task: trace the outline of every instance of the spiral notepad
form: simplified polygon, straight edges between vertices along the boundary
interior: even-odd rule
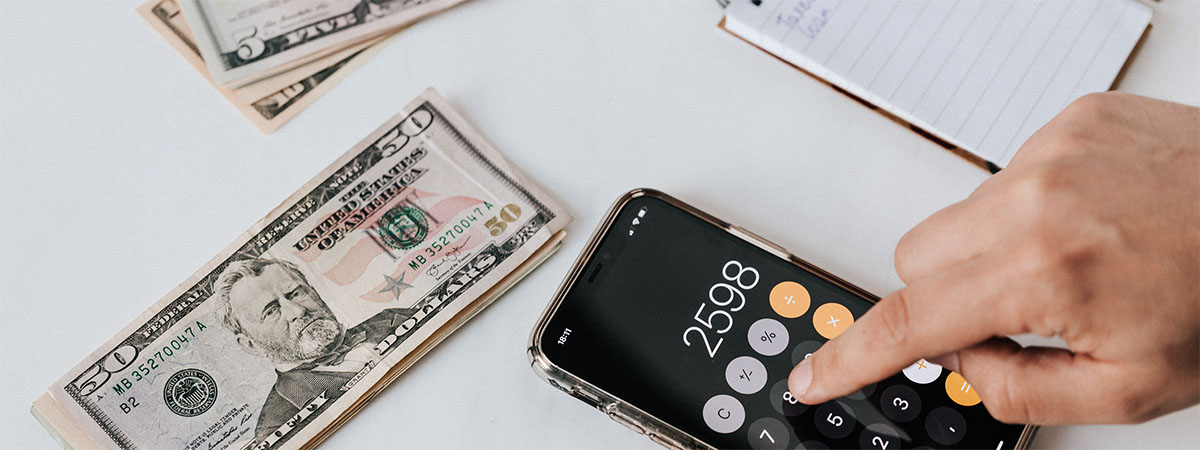
[[[1025,140],[1073,100],[1088,93],[1109,90],[1148,27],[1152,10],[1134,0],[1084,0],[1062,1],[994,0],[732,0],[725,11],[724,29],[902,121],[943,144],[970,152],[994,170],[1007,164]]]

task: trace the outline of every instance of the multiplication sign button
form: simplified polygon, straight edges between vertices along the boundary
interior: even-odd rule
[[[830,340],[835,338],[843,332],[854,322],[854,318],[850,311],[843,305],[836,303],[825,303],[817,308],[813,317],[813,325],[817,332],[823,337]]]
[[[764,365],[758,360],[750,356],[742,356],[732,360],[728,365],[725,372],[726,380],[730,387],[739,393],[744,394],[752,394],[757,392],[763,388],[767,380],[767,373]]]
[[[787,330],[782,323],[774,319],[768,318],[763,318],[755,322],[749,327],[748,336],[748,340],[751,347],[757,352],[765,356],[774,356],[779,354],[785,350],[788,344],[789,339],[789,335]]]
[[[704,406],[702,414],[705,422],[713,431],[723,434],[728,434],[733,432],[740,428],[744,422],[745,418],[745,411],[743,405],[735,398],[729,395],[723,394],[719,394],[709,399]]]

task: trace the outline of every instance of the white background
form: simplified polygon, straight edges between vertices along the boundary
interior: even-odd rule
[[[0,137],[0,362],[0,447],[49,448],[57,446],[27,411],[36,396],[295,190],[428,86],[434,86],[520,167],[563,201],[576,219],[560,253],[428,355],[327,442],[326,448],[629,448],[655,445],[535,378],[524,355],[529,332],[600,216],[619,194],[636,186],[656,187],[773,240],[794,253],[878,294],[901,287],[892,265],[893,247],[902,234],[934,211],[963,198],[989,174],[716,28],[722,10],[711,0],[648,1],[476,0],[417,24],[274,135],[261,135],[134,12],[137,1],[0,1]],[[1165,0],[1155,4],[1154,28],[1125,77],[1121,90],[1194,104],[1200,103],[1200,0]],[[1034,447],[1195,447],[1200,444],[1200,408],[1195,407],[1137,426],[1044,427]],[[1094,408],[1109,408],[1108,400],[1097,397]]]

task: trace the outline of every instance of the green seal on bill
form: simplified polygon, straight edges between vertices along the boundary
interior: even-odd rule
[[[407,205],[400,205],[388,210],[378,222],[379,226],[378,230],[381,240],[388,246],[402,250],[407,250],[415,247],[421,243],[427,236],[429,228],[427,219],[421,210]]]

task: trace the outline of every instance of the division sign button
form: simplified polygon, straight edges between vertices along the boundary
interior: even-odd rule
[[[779,283],[773,287],[769,295],[769,301],[772,308],[776,313],[785,318],[794,318],[799,317],[806,313],[810,305],[811,299],[810,294],[804,286],[798,283],[791,281],[785,281]]]

